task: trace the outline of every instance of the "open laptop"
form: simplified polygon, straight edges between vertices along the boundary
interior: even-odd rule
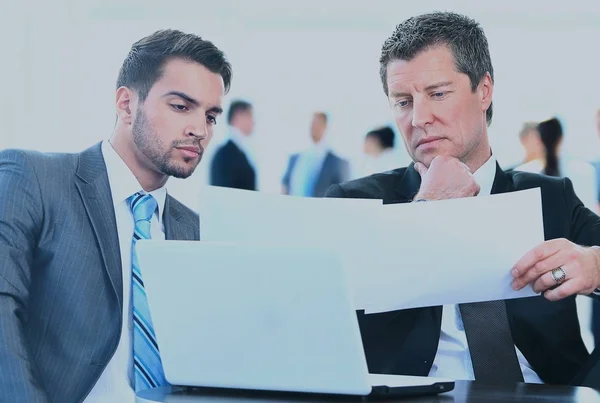
[[[161,241],[147,240],[138,242],[136,247],[166,378],[173,385],[204,387],[368,396],[372,394],[401,396],[442,393],[454,389],[454,380],[436,378],[369,374],[355,311],[342,267],[335,257],[327,251],[309,247],[266,246],[190,241]]]

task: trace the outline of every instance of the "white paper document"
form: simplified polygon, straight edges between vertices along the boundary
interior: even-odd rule
[[[512,290],[510,269],[528,251],[544,240],[540,190],[536,189],[497,195],[420,203],[383,205],[381,200],[306,198],[275,195],[216,187],[207,187],[202,190],[200,209],[201,240],[252,243],[311,245],[329,248],[335,252],[347,274],[356,309],[364,309],[368,313],[458,303],[525,297],[535,295],[529,286],[518,292]]]
[[[390,235],[395,228],[397,235],[384,238],[378,247],[379,260],[371,266],[369,273],[352,273],[356,292],[368,313],[427,306],[527,297],[536,295],[529,285],[519,292],[512,289],[510,271],[516,262],[530,250],[544,241],[543,221],[540,189],[536,188],[517,192],[470,198],[384,206],[381,213],[386,219],[380,220],[382,233]]]
[[[382,200],[369,200],[318,198],[310,198],[279,195],[209,186],[202,189],[199,210],[201,239],[205,241],[248,242],[254,243],[293,244],[328,246],[342,243],[349,247],[368,235],[358,231],[361,222],[374,216],[382,204]]]

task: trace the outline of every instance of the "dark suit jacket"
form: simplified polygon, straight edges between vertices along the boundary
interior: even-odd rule
[[[323,197],[330,186],[344,182],[349,179],[349,163],[345,160],[337,156],[331,152],[328,152],[325,158],[311,197]],[[287,168],[282,181],[289,191],[292,174],[298,160],[300,154],[295,154],[290,157]]]
[[[544,382],[555,384],[568,384],[589,357],[581,337],[574,296],[555,302],[551,302],[540,296],[505,301],[513,338],[517,346]],[[442,306],[366,315],[362,312],[358,312],[359,321],[369,369],[373,373],[428,375],[437,351],[441,328]],[[498,165],[491,193],[495,194],[540,187],[542,196],[545,239],[566,238],[577,244],[590,246],[600,244],[600,218],[584,207],[575,194],[570,180],[554,178],[522,172],[503,172]],[[420,188],[420,177],[411,164],[408,168],[397,169],[383,174],[377,174],[330,188],[327,197],[368,198],[383,199],[385,204],[410,202]]]
[[[211,163],[210,178],[211,185],[225,187],[247,190],[256,190],[256,175],[255,171],[244,152],[238,148],[233,141],[229,140],[223,145],[219,149],[215,154]]]
[[[8,150],[0,152],[0,272],[0,402],[81,402],[91,390],[116,350],[121,331],[123,298],[122,269],[115,213],[101,146],[97,145],[79,154],[44,154],[30,151]],[[199,216],[173,198],[167,195],[163,218],[167,239],[199,240]]]

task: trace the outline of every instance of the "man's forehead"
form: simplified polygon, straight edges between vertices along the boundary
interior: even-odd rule
[[[414,66],[407,66],[407,62],[399,60],[398,62],[393,61],[388,64],[387,75],[387,79],[388,89],[391,95],[392,92],[405,91],[412,89],[421,89],[452,85],[469,79],[466,74],[458,72],[454,65],[443,65],[437,62],[428,65]]]
[[[153,87],[159,97],[168,94],[173,94],[182,93],[207,106],[222,107],[222,100],[224,96],[224,83],[222,78],[219,74],[211,72],[205,67],[197,63],[175,60],[167,63],[163,70],[163,74],[157,81]]]

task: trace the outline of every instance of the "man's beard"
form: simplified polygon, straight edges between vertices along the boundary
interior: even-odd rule
[[[189,177],[194,171],[200,161],[202,156],[202,151],[196,164],[192,166],[184,165],[179,165],[172,162],[172,157],[173,147],[178,146],[190,145],[190,142],[174,142],[169,150],[163,153],[162,152],[165,148],[159,134],[147,119],[144,112],[140,107],[132,127],[132,134],[134,143],[143,155],[163,174],[177,178],[184,179]],[[185,156],[182,161],[189,163],[193,159]],[[198,140],[192,144],[197,146],[202,150]]]

